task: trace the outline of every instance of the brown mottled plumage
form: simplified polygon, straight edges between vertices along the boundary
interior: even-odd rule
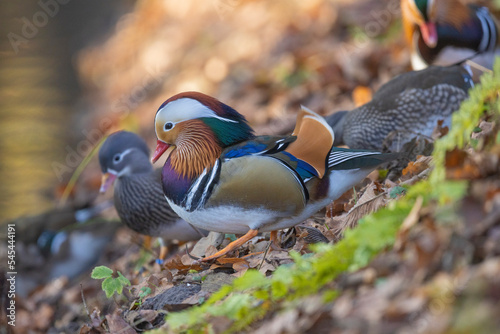
[[[117,212],[124,224],[131,229],[141,234],[156,237],[160,237],[162,241],[176,240],[183,241],[196,240],[208,232],[194,228],[176,214],[168,204],[164,196],[160,178],[161,170],[154,170],[149,160],[149,149],[143,140],[132,132],[120,131],[109,136],[103,144],[99,152],[99,160],[103,174],[108,176],[108,180],[115,180],[114,189],[114,201]],[[105,192],[112,182],[103,182],[100,192]]]
[[[444,121],[443,126],[451,126],[451,114],[460,107],[460,103],[468,97],[468,90],[472,85],[472,79],[468,71],[461,66],[457,65],[449,67],[432,66],[424,70],[408,72],[400,75],[383,85],[374,95],[372,101],[350,111],[340,111],[326,117],[326,121],[333,128],[335,135],[335,145],[346,145],[354,149],[366,149],[383,150],[385,139],[392,133],[396,132],[396,139],[390,148],[393,152],[401,149],[403,145],[419,135],[430,137],[439,120]]]

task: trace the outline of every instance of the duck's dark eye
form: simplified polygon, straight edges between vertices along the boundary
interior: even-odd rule
[[[165,130],[169,130],[173,128],[174,125],[172,124],[174,123],[168,122],[166,124],[165,122],[164,128]]]
[[[116,163],[120,162],[122,158],[123,157],[119,154],[117,154],[113,157],[113,161]]]

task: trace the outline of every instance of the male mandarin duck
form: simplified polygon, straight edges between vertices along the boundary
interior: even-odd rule
[[[397,141],[394,141],[390,147],[391,151],[398,151],[403,145],[419,135],[430,137],[439,120],[443,120],[443,126],[451,126],[451,116],[453,112],[459,109],[461,102],[468,97],[468,90],[474,85],[468,66],[455,65],[447,67],[432,66],[424,70],[404,73],[394,78],[382,86],[374,95],[370,102],[350,111],[339,111],[326,117],[327,123],[333,128],[335,135],[334,145],[336,146],[344,144],[354,149],[382,150],[386,139],[391,132],[397,132]]]
[[[159,260],[163,260],[166,255],[166,241],[173,240],[186,241],[197,240],[206,235],[207,231],[200,231],[181,219],[170,207],[164,197],[161,182],[161,169],[154,170],[149,158],[149,150],[145,142],[136,134],[125,131],[119,131],[109,136],[105,141],[99,151],[99,160],[103,174],[103,181],[99,192],[104,193],[114,182],[114,204],[120,218],[126,226],[138,233],[149,236],[159,237],[162,246]]]
[[[487,68],[492,69],[495,56],[500,54],[500,48],[499,23],[486,8],[470,4],[466,5],[459,0],[401,0],[401,5],[404,29],[407,41],[412,49],[412,66],[414,70],[423,69],[430,64],[439,65],[451,65],[469,58],[473,61]]]
[[[261,232],[271,231],[271,239],[276,242],[276,231],[291,227],[303,221],[344,193],[379,165],[395,158],[399,155],[333,148],[334,134],[331,128],[322,117],[303,107],[298,116],[295,130],[291,136],[256,136],[244,117],[232,108],[212,97],[196,92],[186,92],[171,97],[160,106],[155,116],[155,129],[158,140],[153,162],[164,154],[168,156],[162,171],[162,180],[165,197],[175,212],[195,226],[212,231],[244,235],[217,253],[201,260],[207,261],[217,258],[240,246]]]

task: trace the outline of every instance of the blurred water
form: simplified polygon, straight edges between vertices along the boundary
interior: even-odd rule
[[[27,48],[19,49],[17,55],[7,36],[10,31],[22,37],[19,18],[37,12],[36,2],[2,2],[1,12],[8,17],[2,18],[1,35],[1,45],[2,59],[0,66],[0,219],[10,219],[21,215],[38,213],[52,206],[53,202],[46,194],[57,180],[50,166],[50,161],[57,159],[62,153],[60,143],[66,140],[66,132],[61,124],[67,123],[68,115],[65,110],[69,102],[60,88],[64,74],[58,67],[58,60],[61,61],[61,54],[58,46],[50,41],[50,37],[53,33],[54,25],[48,24],[31,40],[22,44]]]
[[[0,76],[0,222],[23,215],[37,214],[54,206],[55,202],[53,198],[54,190],[59,181],[52,167],[54,161],[64,162],[67,153],[64,149],[68,144],[76,143],[84,137],[74,122],[79,89],[72,65],[72,58],[79,49],[95,40],[103,38],[127,5],[130,7],[130,0],[120,4],[118,0],[112,1],[61,1],[51,0],[33,1],[0,1]]]

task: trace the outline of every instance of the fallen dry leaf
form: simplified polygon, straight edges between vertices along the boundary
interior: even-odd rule
[[[198,257],[208,256],[207,253],[209,246],[217,247],[221,245],[224,239],[225,234],[221,233],[215,232],[210,232],[207,236],[202,238],[198,241],[197,242],[191,251],[191,255]]]
[[[187,264],[184,264],[180,255],[176,255],[169,261],[164,264],[164,266],[168,269],[175,269],[179,271],[179,273],[185,274],[190,270],[198,270],[196,271],[202,270],[202,266],[199,264],[194,264],[196,263],[185,265]]]
[[[480,168],[473,160],[466,151],[455,148],[454,150],[446,152],[445,162],[446,170],[446,177],[450,179],[467,179],[469,180],[478,178],[483,174]],[[473,154],[473,158],[476,154]]]
[[[84,324],[80,329],[79,334],[103,334],[107,333],[105,329],[101,328],[96,328],[88,326],[90,325]]]
[[[121,316],[115,313],[115,314],[110,315],[106,315],[107,324],[109,328],[110,333],[131,334],[135,334],[136,332]]]
[[[349,212],[345,216],[339,217],[330,224],[329,224],[335,235],[342,235],[345,230],[349,228],[353,228],[357,223],[359,219],[385,205],[387,200],[384,198],[386,192],[380,193],[376,190],[381,189],[380,186],[372,182],[366,189],[358,201]]]
[[[100,311],[96,308],[95,307],[93,311],[90,315],[91,324],[83,324],[80,329],[80,334],[103,334],[107,332],[103,326],[102,328],[102,324],[105,321],[100,319]]]
[[[432,135],[431,133],[431,138],[435,140],[440,138],[448,134],[449,130],[448,126],[445,126],[443,127],[444,120],[438,120],[437,123],[436,127],[434,129]]]
[[[481,174],[480,170],[476,165],[471,163],[468,159],[460,168],[448,169],[446,171],[446,177],[449,179],[456,180],[460,180],[467,179],[465,180],[478,179]]]
[[[233,264],[232,268],[237,272],[241,272],[243,273],[247,271],[250,267],[247,261],[243,261],[245,262],[238,262]]]
[[[402,174],[404,176],[408,177],[412,177],[419,174],[426,169],[429,168],[429,164],[433,157],[419,156],[415,162],[411,161],[408,163],[407,167],[403,169]]]
[[[318,229],[313,227],[307,226],[298,226],[298,228],[303,231],[302,232],[299,236],[299,238],[304,238],[305,241],[310,244],[319,243],[319,242],[328,243],[329,241],[327,237]]]
[[[353,197],[353,193],[354,193],[353,189],[350,189],[343,194],[337,199],[327,206],[326,211],[326,217],[331,218],[339,215],[350,210],[354,204],[349,204],[350,202]]]
[[[495,129],[496,123],[494,122],[481,121],[478,127],[482,130],[478,132],[474,132],[471,134],[471,138],[477,140],[485,138],[493,134],[494,132],[493,130]]]
[[[100,310],[96,308],[94,308],[90,316],[91,322],[91,326],[94,328],[99,328],[102,326],[102,322],[100,314]]]
[[[446,153],[445,162],[445,166],[448,168],[455,168],[462,167],[465,161],[467,156],[466,152],[457,148],[456,148],[451,151],[447,151]]]

